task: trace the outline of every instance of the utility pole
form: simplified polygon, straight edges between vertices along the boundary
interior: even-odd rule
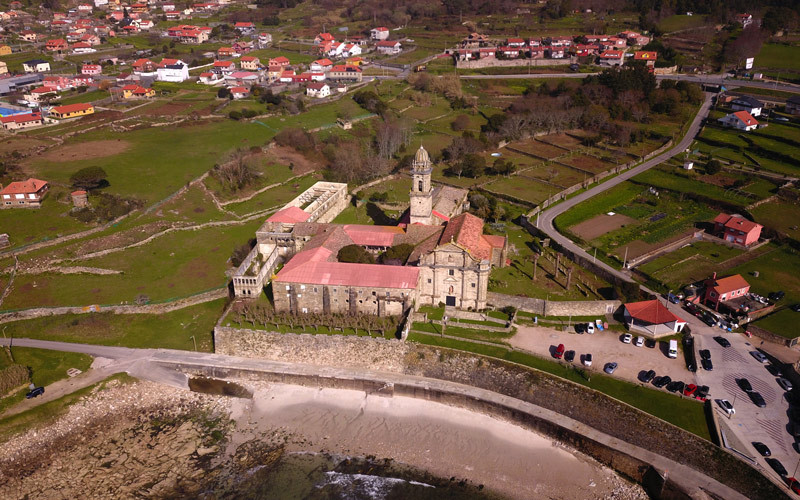
[[[626,245],[625,251],[623,263],[623,270],[625,269],[627,260],[628,247]]]

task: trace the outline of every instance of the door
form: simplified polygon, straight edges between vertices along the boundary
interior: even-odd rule
[[[446,296],[446,305],[449,306],[456,306],[456,297],[454,296]]]

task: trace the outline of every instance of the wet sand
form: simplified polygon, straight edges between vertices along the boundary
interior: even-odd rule
[[[551,439],[507,422],[458,408],[413,398],[373,396],[360,391],[308,388],[296,386],[253,383],[254,396],[252,400],[238,399],[233,402],[232,415],[238,426],[228,446],[232,447],[278,428],[301,438],[289,446],[290,451],[321,451],[352,456],[373,456],[388,458],[429,472],[440,477],[464,479],[510,498],[550,498],[573,499],[610,498],[647,498],[639,486],[624,480],[611,470],[580,454],[567,449]]]

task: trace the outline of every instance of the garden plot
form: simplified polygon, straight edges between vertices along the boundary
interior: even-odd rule
[[[582,154],[580,155],[576,155],[561,159],[559,161],[583,170],[591,172],[596,174],[604,172],[614,168],[615,165],[586,154]]]
[[[531,178],[520,176],[513,176],[506,178],[502,178],[491,182],[483,187],[490,191],[502,194],[506,194],[518,199],[524,200],[534,204],[538,204],[560,191],[560,188],[546,184]]]
[[[562,186],[566,188],[579,183],[586,179],[586,175],[575,170],[556,163],[548,163],[535,166],[524,171],[518,175],[531,178]]]
[[[582,146],[580,140],[564,133],[552,134],[539,138],[540,140],[560,147],[570,151],[578,149]]]
[[[742,256],[745,252],[741,250],[705,241],[698,241],[656,258],[638,267],[639,270],[656,279],[669,287],[674,288],[704,279],[721,269],[725,262]]]
[[[602,214],[594,217],[569,228],[571,232],[575,234],[585,241],[590,241],[607,233],[637,222],[637,220],[621,214],[607,215],[609,214]]]
[[[564,150],[536,139],[529,139],[524,141],[516,142],[509,144],[508,147],[528,153],[544,159],[552,159],[567,153]],[[548,140],[545,136],[542,140]]]

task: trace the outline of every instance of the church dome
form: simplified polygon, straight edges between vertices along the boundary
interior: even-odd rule
[[[429,164],[430,160],[428,152],[421,145],[415,155],[414,162],[417,164]]]

